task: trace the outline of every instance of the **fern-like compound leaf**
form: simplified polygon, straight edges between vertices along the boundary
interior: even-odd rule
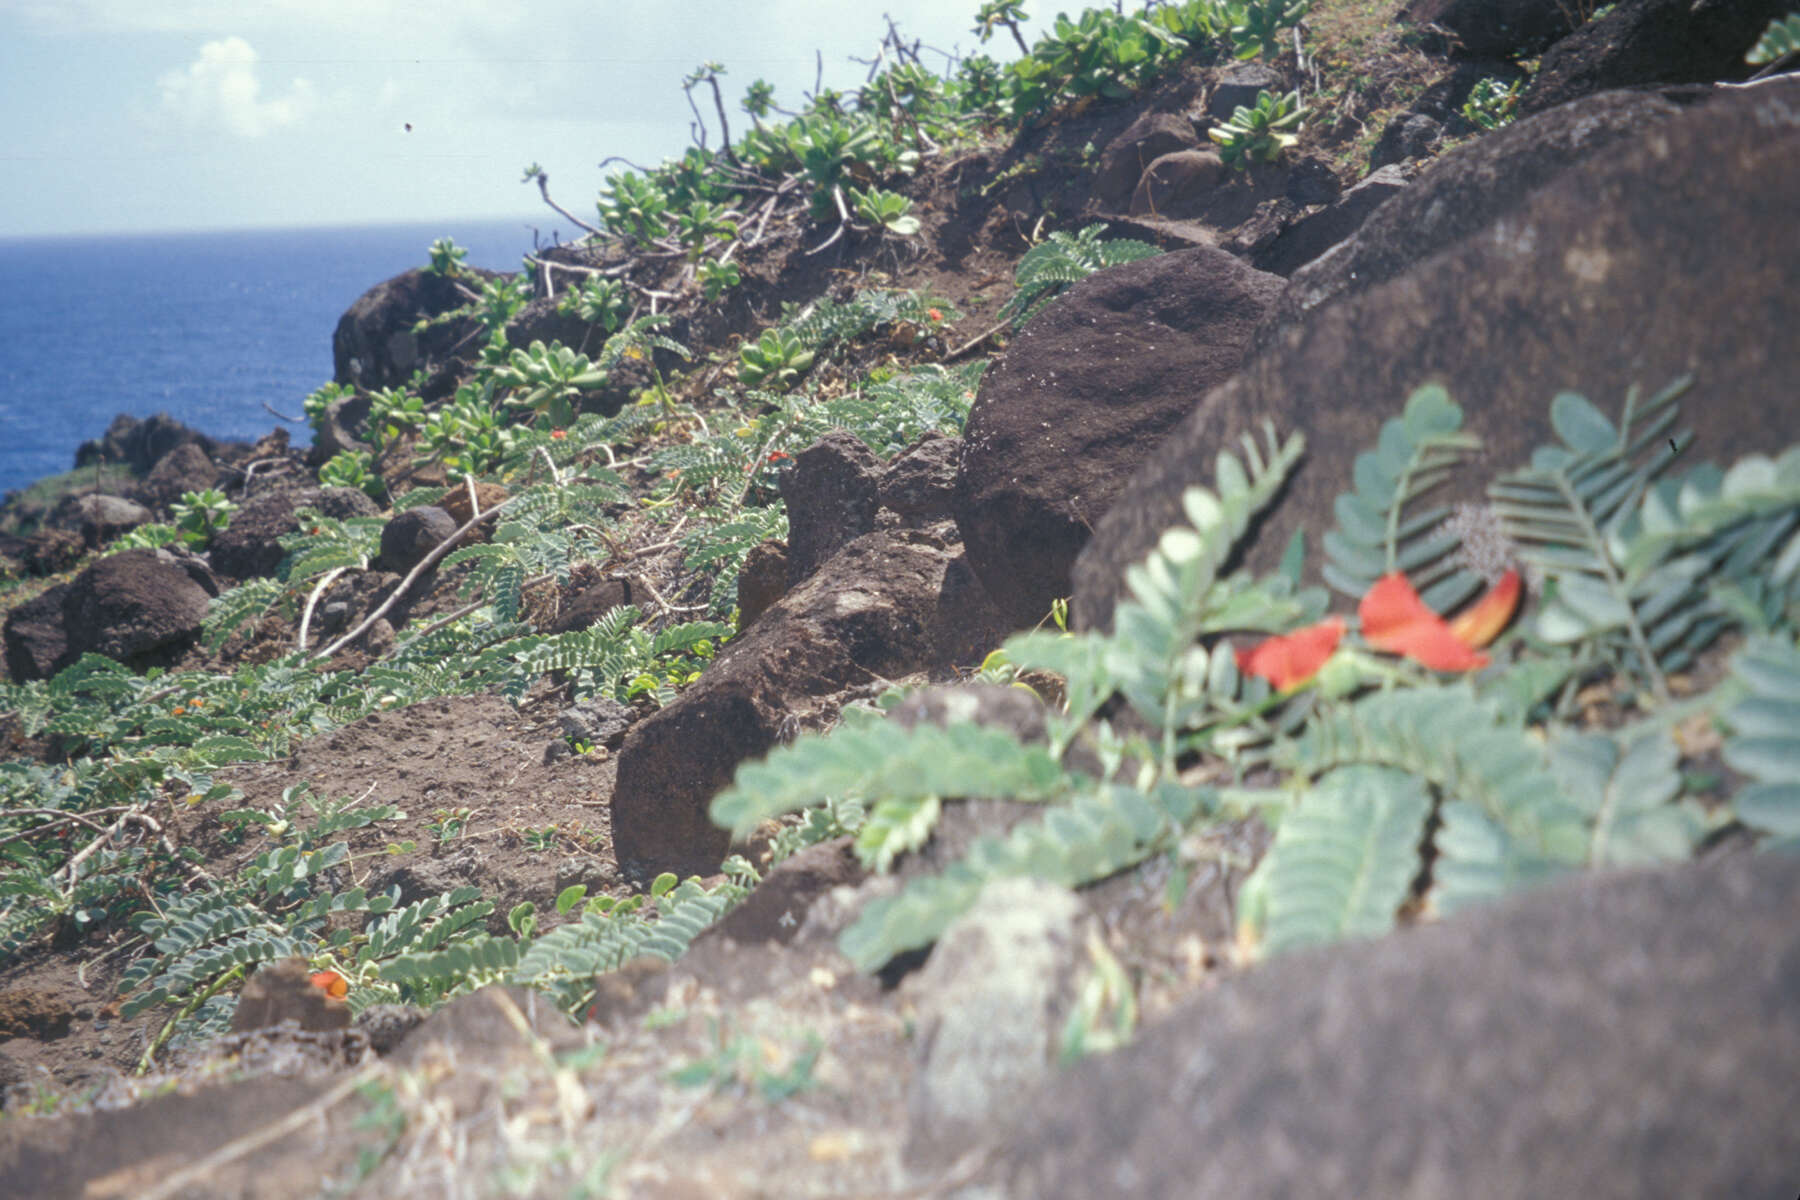
[[[1073,235],[1058,230],[1023,256],[1015,269],[1016,294],[1000,311],[1002,319],[1011,319],[1016,327],[1025,324],[1053,299],[1072,284],[1101,269],[1158,255],[1162,252],[1150,244],[1128,239],[1100,240],[1106,225],[1094,224]]]
[[[1623,566],[1618,536],[1651,482],[1673,457],[1662,448],[1677,415],[1675,401],[1689,383],[1680,379],[1640,405],[1638,389],[1629,390],[1617,427],[1582,397],[1566,392],[1552,400],[1552,424],[1565,445],[1539,447],[1529,467],[1503,475],[1489,487],[1489,496],[1521,558],[1544,574],[1547,581],[1538,627],[1541,636],[1558,643],[1603,640],[1616,632],[1627,646],[1639,672],[1666,698],[1665,663],[1660,662]],[[1664,596],[1664,613],[1680,605],[1682,590],[1678,568],[1645,586]]]
[[[1722,750],[1725,763],[1753,780],[1733,797],[1733,808],[1741,822],[1791,844],[1800,837],[1800,651],[1790,638],[1763,636],[1750,639],[1732,662],[1732,674],[1749,694],[1723,717],[1732,734]]]
[[[1274,842],[1258,870],[1264,892],[1264,947],[1271,953],[1348,938],[1376,936],[1389,930],[1419,868],[1419,846],[1431,799],[1417,776],[1391,767],[1362,765],[1339,768],[1326,773],[1282,820]]]
[[[1327,558],[1321,572],[1328,585],[1359,600],[1384,573],[1404,570],[1429,606],[1443,612],[1468,599],[1481,585],[1480,577],[1452,557],[1461,539],[1439,530],[1451,511],[1441,506],[1415,509],[1418,499],[1442,483],[1479,442],[1461,431],[1463,413],[1440,385],[1421,386],[1408,399],[1404,413],[1383,424],[1375,449],[1359,454],[1353,465],[1354,490],[1339,495],[1334,503],[1335,527],[1322,539]]]
[[[210,602],[202,624],[202,642],[210,650],[218,650],[243,624],[258,622],[287,590],[281,582],[273,578],[257,577],[225,592]]]
[[[1562,793],[1539,747],[1519,729],[1500,726],[1494,704],[1476,699],[1466,685],[1376,693],[1352,704],[1321,711],[1300,737],[1276,747],[1275,764],[1308,776],[1351,763],[1381,764],[1406,770],[1439,790],[1443,826],[1436,843],[1439,856],[1433,874],[1432,904],[1444,911],[1498,896],[1515,887],[1584,862],[1592,846],[1587,815]]]
[[[1757,42],[1746,55],[1745,61],[1752,65],[1768,64],[1800,51],[1800,12],[1794,12],[1783,18],[1772,19]]]
[[[1098,880],[1143,860],[1202,811],[1210,811],[1217,798],[1213,791],[1163,782],[1147,793],[1119,785],[1103,785],[1047,810],[1041,819],[1023,821],[1003,837],[978,838],[965,856],[938,874],[913,879],[898,895],[873,900],[839,938],[839,948],[860,970],[873,971],[897,954],[933,943],[955,919],[970,907],[987,881],[1026,876],[1073,887]]]
[[[1615,737],[1604,734],[1566,734],[1550,742],[1550,767],[1568,800],[1582,810],[1590,824],[1588,864],[1632,866],[1689,858],[1707,826],[1703,812],[1691,802],[1678,800],[1682,789],[1678,748],[1666,732],[1655,730],[1630,736],[1623,747]]]
[[[714,823],[743,835],[764,820],[815,805],[829,797],[847,795],[903,801],[935,797],[1002,796],[1018,799],[1047,799],[1065,791],[1070,782],[1045,747],[1020,745],[1006,731],[963,723],[946,728],[925,724],[909,729],[888,720],[862,726],[843,726],[824,736],[806,735],[770,754],[765,760],[741,765],[732,786],[713,799],[710,810]]]

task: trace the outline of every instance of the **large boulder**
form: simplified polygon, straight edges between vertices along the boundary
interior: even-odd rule
[[[153,508],[166,510],[188,491],[202,491],[219,483],[220,469],[198,441],[184,443],[163,455],[136,489],[136,499]]]
[[[1491,225],[1499,217],[1517,207],[1550,180],[1609,146],[1679,114],[1680,107],[1653,94],[1617,92],[1596,96],[1514,124],[1441,157],[1399,194],[1369,212],[1353,237],[1292,271],[1290,284],[1255,337],[1259,347],[1321,304],[1380,284],[1436,252]],[[1389,167],[1369,177],[1392,177]]]
[[[219,446],[214,440],[196,432],[163,412],[144,419],[122,413],[115,417],[102,438],[83,442],[77,450],[74,465],[78,468],[98,462],[125,463],[138,475],[146,474],[168,453],[182,445],[196,444],[209,456],[218,454]]]
[[[458,346],[468,346],[479,326],[470,316],[430,325],[415,333],[417,322],[441,316],[470,302],[456,279],[414,268],[377,285],[361,295],[341,317],[332,336],[334,379],[339,383],[372,390],[405,384],[416,369],[440,366]],[[464,287],[479,288],[484,280],[495,277],[493,272],[466,270]]]
[[[126,532],[152,520],[152,513],[136,502],[123,497],[91,492],[65,496],[50,513],[46,524],[53,528],[66,529],[79,535],[88,549],[95,549]]]
[[[1621,0],[1608,14],[1591,21],[1550,48],[1518,103],[1522,114],[1540,112],[1596,92],[1636,85],[1696,83],[1744,79],[1756,69],[1743,60],[1769,23],[1793,10],[1792,0]]]
[[[1036,316],[1011,343],[1003,360],[986,374],[966,427],[954,509],[971,565],[1012,627],[1032,627],[1048,613],[1052,600],[1069,594],[1069,570],[1091,530],[1150,450],[1191,409],[1197,398],[1237,370],[1252,331],[1279,294],[1283,280],[1254,270],[1221,250],[1202,248],[1150,258],[1099,272],[1082,281]]]
[[[3,633],[8,672],[15,681],[48,678],[89,652],[108,656],[136,669],[168,663],[191,644],[198,633],[210,601],[220,590],[202,564],[191,556],[159,550],[134,549],[106,556],[65,585],[54,587],[8,614]]]
[[[864,443],[848,430],[834,429],[797,455],[779,474],[779,488],[787,507],[789,522],[787,557],[791,583],[799,583],[851,540],[874,529],[879,503],[880,461]]]
[[[336,519],[377,515],[379,510],[370,498],[356,489],[336,487],[326,488],[278,488],[251,496],[233,516],[227,529],[215,535],[209,549],[210,562],[220,573],[239,580],[274,574],[285,556],[279,537],[298,530],[297,510],[307,506]]]
[[[1300,219],[1280,232],[1270,243],[1252,256],[1251,260],[1256,269],[1290,278],[1296,271],[1354,235],[1375,210],[1405,189],[1408,183],[1404,170],[1395,165],[1383,167],[1373,172],[1328,206]]]
[[[1279,430],[1305,432],[1310,452],[1246,556],[1253,569],[1272,569],[1296,525],[1318,537],[1332,526],[1334,497],[1351,488],[1351,464],[1417,386],[1436,380],[1465,408],[1467,430],[1483,439],[1483,455],[1445,485],[1442,501],[1477,500],[1492,474],[1527,462],[1532,449],[1551,440],[1547,401],[1560,390],[1576,391],[1613,410],[1633,384],[1653,390],[1686,373],[1697,377],[1686,411],[1698,434],[1693,456],[1723,462],[1800,442],[1800,413],[1791,405],[1800,373],[1800,261],[1792,235],[1793,196],[1800,195],[1800,78],[1728,93],[1568,170],[1483,231],[1362,294],[1315,312],[1195,407],[1105,516],[1075,570],[1075,616],[1083,626],[1108,626],[1127,565],[1140,560],[1164,529],[1183,521],[1178,497],[1193,483],[1213,484],[1215,455],[1269,418]],[[1410,191],[1382,207],[1373,222],[1410,198]]]
[[[1573,0],[1411,0],[1401,11],[1400,20],[1421,25],[1434,25],[1454,36],[1459,52],[1480,57],[1523,57],[1539,51],[1571,32],[1580,22],[1580,5]]]
[[[708,803],[730,781],[739,763],[765,754],[804,720],[834,711],[845,695],[916,670],[970,662],[997,640],[997,620],[985,605],[947,522],[930,529],[871,532],[851,542],[723,649],[701,679],[670,705],[633,727],[620,753],[611,810],[614,846],[621,865],[643,872],[713,873],[728,847],[727,833],[708,820]]]
[[[1494,1198],[1691,1196],[1788,1197],[1800,1153],[1800,1127],[1791,1114],[1800,1063],[1800,858],[1772,854],[1633,874],[1590,876],[1495,907],[1377,941],[1281,958],[1199,994],[1120,1051],[1084,1060],[1025,1103],[981,1195],[999,1197],[1477,1196]]]
[[[438,506],[424,505],[400,512],[390,519],[382,531],[379,556],[373,566],[402,575],[408,573],[455,533],[458,525],[448,512]]]
[[[1107,209],[1123,208],[1137,187],[1141,176],[1151,162],[1167,154],[1185,150],[1198,150],[1203,144],[1188,117],[1168,112],[1148,112],[1138,118],[1110,142],[1102,153],[1092,192],[1095,203]]]

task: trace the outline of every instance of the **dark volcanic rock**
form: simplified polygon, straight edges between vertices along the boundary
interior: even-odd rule
[[[1611,12],[1584,25],[1549,49],[1518,104],[1522,114],[1540,112],[1596,92],[1642,84],[1703,83],[1747,78],[1755,69],[1743,60],[1769,23],[1793,10],[1792,0],[1621,0]]]
[[[414,268],[377,285],[358,298],[340,319],[332,338],[335,381],[371,390],[405,384],[416,368],[438,366],[458,344],[474,345],[469,335],[480,328],[470,316],[427,327],[422,333],[413,332],[418,320],[436,317],[469,302],[453,279]],[[469,270],[465,283],[478,290],[483,280],[496,277],[492,272]]]
[[[1472,56],[1523,57],[1542,50],[1572,31],[1579,22],[1580,5],[1569,0],[1410,0],[1399,16],[1402,20],[1417,24],[1434,24],[1454,35],[1461,51]]]
[[[617,781],[611,803],[614,844],[620,863],[634,870],[712,873],[727,850],[728,834],[710,822],[706,807],[742,762],[766,754],[780,739],[784,724],[833,705],[832,697],[919,669],[973,660],[997,638],[997,620],[981,607],[947,523],[933,530],[877,531],[854,540],[723,649],[704,676],[673,703],[633,727],[619,755]]]
[[[952,518],[955,480],[962,447],[961,439],[934,431],[927,433],[911,446],[893,458],[880,478],[878,492],[880,506],[910,524],[926,523]]]
[[[869,873],[854,853],[853,839],[848,836],[810,846],[773,867],[747,899],[704,936],[723,936],[743,945],[792,942],[798,933],[814,900],[837,886],[857,886]]]
[[[1332,500],[1350,487],[1352,462],[1417,386],[1436,380],[1464,407],[1465,429],[1481,438],[1484,452],[1447,483],[1439,502],[1477,500],[1492,474],[1527,462],[1533,447],[1549,442],[1548,400],[1560,390],[1577,391],[1613,413],[1633,384],[1654,390],[1687,372],[1697,377],[1684,412],[1696,431],[1696,458],[1726,463],[1750,452],[1773,452],[1800,441],[1794,382],[1800,375],[1800,263],[1791,248],[1793,198],[1800,193],[1800,79],[1789,78],[1730,93],[1656,125],[1652,136],[1625,140],[1558,176],[1491,226],[1367,292],[1316,311],[1194,408],[1106,515],[1075,571],[1075,617],[1082,626],[1109,626],[1124,570],[1181,518],[1179,494],[1193,483],[1213,484],[1216,453],[1270,418],[1278,430],[1306,433],[1309,452],[1245,556],[1252,569],[1272,570],[1296,525],[1310,530],[1312,547],[1333,522]],[[1421,180],[1370,219],[1385,224],[1422,184]]]
[[[1230,978],[1180,1007],[1121,1051],[1083,1060],[1026,1103],[981,1195],[1004,1197],[1450,1196],[1610,1198],[1790,1195],[1800,1142],[1791,1104],[1800,1056],[1800,858],[1771,854],[1632,874],[1586,876],[1512,902],[1365,944],[1292,955]]]
[[[140,504],[122,497],[96,493],[85,493],[66,497],[52,510],[47,523],[53,527],[67,529],[78,534],[88,549],[96,549],[126,532],[150,521],[153,515]]]
[[[572,705],[558,716],[558,727],[568,737],[591,744],[616,749],[621,745],[628,729],[638,718],[637,710],[608,698],[594,698]]]
[[[1260,63],[1233,63],[1222,68],[1207,103],[1207,115],[1215,122],[1221,123],[1230,119],[1238,107],[1254,107],[1259,93],[1266,90],[1278,93],[1282,91],[1282,76],[1275,69]]]
[[[1450,153],[1432,164],[1398,196],[1369,214],[1352,239],[1292,272],[1291,282],[1256,337],[1258,347],[1267,344],[1279,330],[1297,323],[1306,313],[1331,300],[1361,292],[1391,278],[1442,249],[1491,225],[1564,171],[1611,145],[1681,113],[1677,106],[1652,94],[1608,93],[1512,125]]]
[[[1097,272],[1049,305],[1013,339],[1002,362],[988,371],[967,425],[956,493],[956,517],[971,565],[1013,628],[1033,626],[1048,613],[1052,600],[1069,594],[1069,569],[1093,527],[1158,440],[1190,411],[1199,397],[1236,371],[1252,330],[1280,291],[1280,279],[1255,271],[1224,251],[1207,248],[1160,256]]]
[[[136,489],[136,497],[145,505],[165,510],[189,491],[201,491],[219,484],[219,468],[198,441],[182,443],[163,456]]]
[[[784,596],[789,588],[790,572],[785,542],[770,540],[753,547],[746,556],[739,572],[737,581],[738,627],[743,629]]]
[[[74,566],[86,553],[86,546],[80,535],[74,531],[54,528],[41,528],[25,539],[22,549],[22,561],[30,573],[41,576],[53,575]]]
[[[428,504],[397,513],[383,528],[376,567],[405,576],[457,530],[457,523],[444,509]]]
[[[1150,112],[1142,115],[1109,143],[1102,154],[1092,193],[1096,202],[1108,209],[1121,209],[1131,197],[1144,171],[1155,159],[1177,151],[1199,149],[1203,144],[1189,119],[1174,113]]]
[[[294,532],[298,527],[294,513],[301,507],[309,507],[337,519],[377,515],[379,510],[363,492],[348,488],[302,488],[277,489],[251,496],[232,517],[229,527],[214,537],[208,551],[211,562],[220,573],[239,580],[273,574],[286,554],[278,540],[281,535]]]
[[[789,519],[788,558],[790,582],[797,583],[810,575],[845,543],[874,529],[879,500],[880,461],[859,438],[843,429],[834,429],[795,457],[779,474],[780,493],[787,505]]]
[[[1388,166],[1375,171],[1353,187],[1331,206],[1299,220],[1278,234],[1268,245],[1253,256],[1252,263],[1257,269],[1286,277],[1354,234],[1378,207],[1405,189],[1408,180],[1399,166]]]
[[[67,583],[56,585],[15,607],[6,615],[3,634],[8,677],[17,682],[51,678],[62,665],[73,660],[63,620],[63,604],[71,588]]]
[[[149,665],[156,652],[190,642],[197,634],[209,602],[220,591],[197,561],[185,562],[170,552],[140,549],[123,551],[103,558],[75,579],[64,605],[66,626],[74,653],[95,652],[131,665]]]
[[[1445,132],[1444,125],[1439,119],[1424,113],[1407,112],[1395,116],[1384,129],[1370,152],[1369,164],[1371,171],[1410,160],[1429,158],[1436,152],[1443,140]]]
[[[102,438],[82,443],[76,452],[75,463],[76,468],[92,464],[96,461],[126,463],[138,476],[147,473],[169,452],[184,444],[198,444],[210,457],[218,452],[218,443],[192,430],[164,412],[141,420],[128,414],[117,415]]]
[[[107,656],[134,668],[165,664],[196,637],[209,602],[219,591],[200,561],[162,550],[138,549],[109,554],[68,583],[51,589],[9,613],[3,630],[8,670],[15,681],[48,678],[89,651]]]

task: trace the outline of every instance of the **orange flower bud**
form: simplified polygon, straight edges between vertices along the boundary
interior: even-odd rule
[[[331,970],[326,970],[312,973],[309,978],[312,985],[333,999],[343,999],[348,993],[348,981],[340,974]]]

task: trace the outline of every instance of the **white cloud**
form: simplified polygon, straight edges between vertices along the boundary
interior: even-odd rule
[[[263,99],[257,72],[257,52],[244,38],[234,36],[204,43],[196,60],[185,68],[166,73],[158,79],[162,112],[187,126],[198,129],[221,128],[240,137],[255,138],[305,119],[317,101],[312,85],[304,78],[295,78],[286,96]]]

